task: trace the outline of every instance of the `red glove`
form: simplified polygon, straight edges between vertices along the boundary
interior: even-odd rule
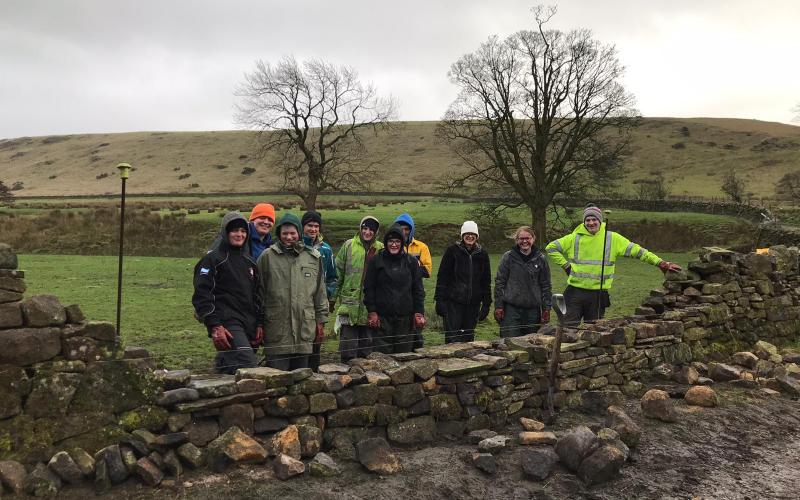
[[[550,309],[548,308],[543,308],[541,312],[541,322],[543,325],[549,323],[550,319]]]
[[[680,271],[682,268],[677,264],[662,260],[657,266],[661,271],[665,273],[669,271],[675,272]]]
[[[323,323],[317,323],[316,328],[314,343],[320,343],[323,341],[325,334],[325,324]]]
[[[414,316],[414,324],[415,328],[420,329],[425,327],[426,321],[424,315],[420,313],[415,313]]]
[[[258,349],[263,342],[264,336],[263,326],[259,325],[256,329],[256,334],[255,338],[250,341],[251,348]]]
[[[504,309],[502,308],[496,308],[494,312],[494,316],[495,320],[499,323],[503,321],[504,317]]]
[[[223,325],[218,325],[214,327],[213,326],[211,334],[213,343],[215,347],[218,351],[230,350],[231,346],[230,342],[233,336]]]
[[[367,326],[371,328],[379,328],[380,326],[380,320],[376,312],[370,312],[369,314],[368,312],[367,322]]]

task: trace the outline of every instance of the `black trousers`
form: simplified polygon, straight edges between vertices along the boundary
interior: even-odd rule
[[[466,342],[474,341],[474,329],[477,324],[480,311],[480,303],[476,304],[462,304],[448,300],[444,301],[445,313],[443,320],[444,327],[445,343]]]
[[[347,363],[350,359],[359,358],[366,358],[372,353],[373,347],[373,336],[374,330],[365,325],[342,325],[339,334],[339,349],[342,363]]]
[[[255,352],[251,346],[250,341],[242,326],[238,324],[232,323],[233,324],[223,325],[232,335],[231,343],[231,349],[226,351],[218,351],[215,358],[215,369],[218,373],[229,374],[234,374],[240,368],[247,368],[256,367],[258,363]]]
[[[380,320],[380,327],[373,332],[373,346],[375,351],[386,354],[412,352],[413,351],[414,337],[413,324],[411,316],[379,316]]]
[[[603,318],[606,309],[610,304],[610,298],[607,290],[602,291],[582,289],[570,285],[565,289],[564,296],[567,308],[567,312],[563,318],[565,326],[576,327],[583,321],[594,321]]]
[[[541,307],[525,308],[518,307],[510,304],[504,304],[504,318],[500,325],[500,336],[505,338],[526,335],[537,332],[541,325]]]
[[[321,348],[322,342],[313,342],[313,348],[312,353],[309,357],[308,367],[312,369],[313,371],[317,371],[321,361]]]

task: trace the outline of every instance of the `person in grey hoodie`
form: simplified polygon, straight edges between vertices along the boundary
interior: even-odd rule
[[[502,256],[495,276],[495,308],[494,317],[500,325],[500,333],[502,337],[510,337],[524,335],[538,331],[540,325],[549,322],[551,302],[551,279],[547,258],[535,245],[536,236],[532,228],[527,226],[517,228],[514,237],[517,244]]]

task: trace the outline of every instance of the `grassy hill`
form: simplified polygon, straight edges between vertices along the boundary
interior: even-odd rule
[[[273,158],[258,159],[255,154],[255,134],[247,131],[213,131],[209,132],[145,132],[34,137],[0,140],[0,178],[9,186],[20,183],[14,193],[19,196],[105,195],[118,192],[119,182],[115,167],[118,162],[128,162],[135,168],[127,187],[131,194],[238,192],[274,191],[280,188],[280,177]],[[746,189],[756,197],[773,197],[775,183],[784,173],[800,169],[800,127],[753,120],[706,118],[681,119],[648,117],[634,133],[633,154],[627,161],[628,173],[619,191],[634,194],[638,182],[661,173],[670,184],[672,195],[721,196],[720,187],[724,173],[733,168],[746,182]],[[438,142],[434,134],[436,122],[404,122],[393,133],[370,137],[366,143],[371,150],[389,154],[389,158],[372,184],[374,190],[415,193],[436,191],[437,182],[446,172],[464,167],[444,144]]]

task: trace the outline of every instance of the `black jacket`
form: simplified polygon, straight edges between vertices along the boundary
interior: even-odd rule
[[[194,271],[194,291],[192,302],[197,316],[206,326],[209,332],[213,326],[221,325],[238,324],[243,327],[248,335],[253,335],[262,317],[262,301],[257,265],[250,259],[247,242],[242,248],[228,246],[225,227],[235,219],[243,217],[237,213],[228,213],[223,219],[221,226],[222,237],[217,240],[212,248],[196,265]]]
[[[451,301],[461,304],[477,305],[482,302],[488,306],[491,302],[491,269],[489,256],[486,251],[476,244],[470,253],[462,243],[456,243],[447,248],[441,260],[437,276],[437,283],[434,297],[435,301]]]
[[[547,257],[534,246],[529,257],[523,256],[516,246],[503,255],[500,261],[495,278],[495,308],[503,308],[507,303],[520,308],[551,307],[551,279]]]
[[[424,314],[424,301],[425,293],[418,260],[406,253],[401,247],[401,252],[396,255],[390,255],[388,248],[384,248],[369,261],[364,279],[364,302],[369,312],[377,312],[379,316],[408,316],[418,313]],[[389,235],[396,234],[395,228],[400,226],[395,224],[387,232],[384,239],[388,241]]]

